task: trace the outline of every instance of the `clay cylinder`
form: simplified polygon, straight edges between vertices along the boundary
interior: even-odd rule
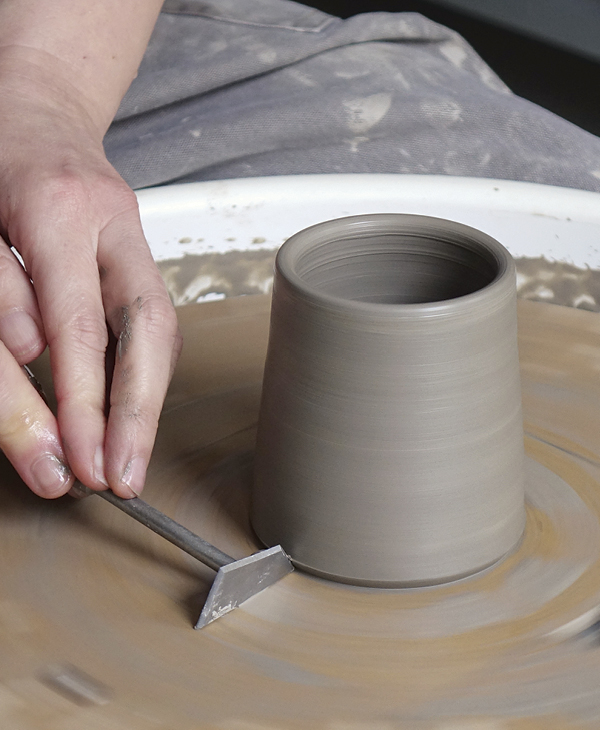
[[[384,214],[351,217],[322,223],[295,234],[281,247],[276,260],[270,335],[258,429],[251,518],[257,536],[267,545],[281,544],[298,567],[324,577],[358,585],[402,586],[434,584],[470,574],[497,561],[517,544],[524,530],[523,440],[517,343],[515,267],[509,252],[496,241],[477,230],[449,221],[421,216]]]

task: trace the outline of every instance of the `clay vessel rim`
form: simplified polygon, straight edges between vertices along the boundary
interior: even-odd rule
[[[306,300],[316,305],[359,313],[389,316],[455,315],[465,309],[472,311],[482,299],[488,308],[494,298],[502,299],[506,296],[513,296],[516,283],[516,269],[513,258],[507,249],[494,238],[470,226],[438,217],[397,213],[376,213],[344,217],[322,222],[306,228],[291,236],[280,248],[276,257],[276,268],[283,279]],[[314,247],[345,238],[353,239],[368,235],[395,235],[399,234],[412,235],[435,238],[436,234],[447,242],[464,247],[464,242],[472,243],[474,251],[481,250],[494,259],[498,271],[489,283],[473,292],[452,298],[425,302],[403,303],[382,303],[349,299],[324,292],[307,283],[295,270],[295,264],[299,257]],[[342,234],[339,228],[344,225],[350,230]],[[453,236],[462,236],[463,242],[456,240]],[[395,231],[389,229],[392,225],[396,227]]]

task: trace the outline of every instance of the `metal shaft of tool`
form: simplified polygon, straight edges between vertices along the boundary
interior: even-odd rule
[[[154,508],[139,498],[127,499],[122,499],[109,490],[97,492],[89,492],[94,493],[106,500],[136,520],[209,567],[216,570],[234,562],[234,559],[172,519]]]

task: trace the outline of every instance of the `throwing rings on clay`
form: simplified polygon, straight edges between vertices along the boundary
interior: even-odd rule
[[[600,360],[598,315],[583,311],[523,301],[519,303],[519,340],[526,447],[526,525],[521,542],[504,560],[466,579],[437,586],[403,589],[358,588],[296,572],[198,633],[191,628],[215,574],[100,499],[44,501],[29,493],[5,460],[0,473],[0,717],[6,730],[214,730],[589,730],[600,725],[600,652],[594,626],[600,615]],[[238,559],[261,547],[248,522],[255,434],[269,325],[268,297],[242,297],[180,309],[180,322],[186,343],[162,416],[145,492],[146,500]],[[48,391],[47,367],[42,363],[35,372]]]

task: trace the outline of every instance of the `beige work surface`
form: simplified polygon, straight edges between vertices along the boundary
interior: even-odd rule
[[[387,591],[351,588],[295,573],[198,633],[192,629],[214,573],[98,498],[45,502],[27,491],[4,460],[0,467],[0,729],[5,730],[282,730],[301,728],[336,730],[546,730],[600,727],[600,649],[594,631],[600,607],[600,316],[587,312],[532,302],[520,302],[520,344],[528,460],[528,518],[525,536],[517,551],[500,564],[472,578],[437,588]],[[186,344],[165,408],[144,498],[233,556],[241,557],[259,548],[248,524],[248,496],[254,435],[268,326],[268,298],[247,297],[183,308],[179,311]]]

